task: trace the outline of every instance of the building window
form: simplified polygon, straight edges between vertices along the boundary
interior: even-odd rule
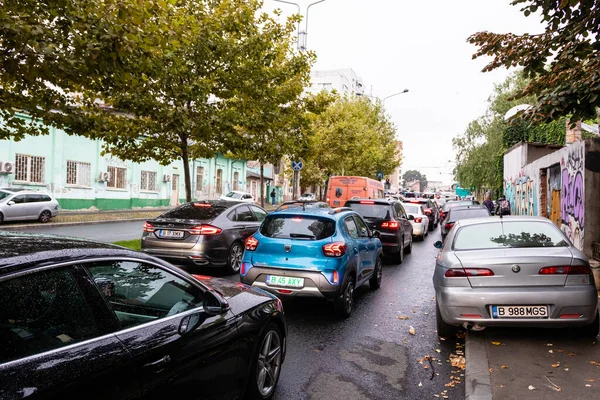
[[[71,161],[67,160],[67,176],[66,183],[69,185],[73,185],[85,187],[91,187],[91,164],[85,162]]]
[[[217,171],[216,182],[216,190],[218,194],[222,194],[223,190],[222,189],[222,177],[223,171],[222,169],[218,169]]]
[[[31,156],[30,155],[16,154],[16,163],[15,180],[18,181],[34,183],[44,183],[45,157]]]
[[[202,192],[203,188],[203,183],[204,177],[203,179],[204,172],[204,168],[202,167],[197,167],[196,174],[196,189],[197,191]]]
[[[125,189],[126,185],[126,168],[120,167],[109,166],[106,171],[111,175],[107,183],[107,187],[110,188]]]
[[[234,172],[233,177],[233,190],[238,190],[239,186],[239,174],[238,172]]]
[[[152,171],[141,171],[141,180],[140,189],[146,191],[157,191],[156,182],[157,173]]]

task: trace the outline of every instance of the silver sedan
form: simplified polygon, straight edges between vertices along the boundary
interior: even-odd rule
[[[489,326],[538,327],[546,328],[577,327],[579,335],[595,337],[599,332],[598,296],[589,262],[583,253],[574,247],[560,229],[546,218],[520,216],[516,217],[492,217],[462,220],[457,222],[448,234],[445,242],[436,242],[435,246],[439,248],[433,280],[436,293],[436,314],[438,335],[452,337],[459,325],[476,331]]]

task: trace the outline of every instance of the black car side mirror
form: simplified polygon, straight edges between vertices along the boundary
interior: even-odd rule
[[[225,300],[221,299],[218,295],[211,291],[207,291],[204,295],[203,306],[204,311],[209,315],[220,315],[226,313],[230,308],[229,304]]]
[[[373,230],[372,233],[372,237],[374,238],[378,238],[378,240],[381,236],[381,235],[380,231],[376,230]]]
[[[408,220],[414,220],[415,219],[413,215],[408,215]]]
[[[434,247],[438,249],[440,249],[444,246],[443,245],[442,241],[437,241],[434,243]]]

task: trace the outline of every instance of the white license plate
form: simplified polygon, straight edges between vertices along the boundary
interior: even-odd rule
[[[184,237],[184,233],[183,231],[165,230],[159,230],[157,235],[161,238],[182,238]]]
[[[548,307],[545,305],[536,305],[532,306],[492,306],[492,317],[497,319],[506,318],[548,318]]]
[[[293,287],[298,288],[302,288],[304,285],[304,278],[291,277],[277,276],[268,275],[266,279],[267,285],[272,286]]]

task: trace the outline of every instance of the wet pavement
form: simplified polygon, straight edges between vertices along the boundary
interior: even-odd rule
[[[132,240],[141,238],[144,221],[121,221],[117,222],[109,222],[101,224],[84,224],[57,226],[45,226],[38,224],[33,226],[29,226],[16,228],[7,224],[2,226],[1,230],[32,233],[52,234],[77,237],[106,242],[112,242],[124,240]]]

